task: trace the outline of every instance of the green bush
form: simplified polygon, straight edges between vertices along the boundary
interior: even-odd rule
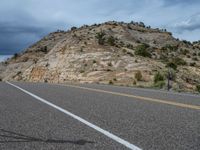
[[[186,61],[181,58],[177,57],[173,59],[173,62],[177,65],[186,65],[188,63]]]
[[[112,36],[111,36],[107,39],[107,43],[112,46],[116,45],[115,44],[115,38]]]
[[[102,32],[97,33],[96,37],[98,41],[98,42],[100,45],[104,45],[105,41],[105,36],[104,38],[105,34],[105,33],[101,31]]]
[[[196,89],[200,94],[200,85],[196,85]]]
[[[137,46],[135,51],[135,55],[139,55],[145,57],[151,57],[151,53],[147,50],[149,47],[150,46],[146,44],[142,44],[142,45]]]
[[[177,57],[175,58],[174,58],[169,62],[167,63],[166,67],[169,67],[174,69],[175,70],[176,70],[178,65],[187,65],[187,62],[181,58]]]
[[[153,85],[155,86],[153,87],[162,88],[165,86],[165,83],[166,85],[165,81],[159,81]]]
[[[175,71],[177,69],[177,65],[173,62],[168,62],[166,66],[167,67],[173,68]]]
[[[163,47],[161,48],[164,52],[164,50],[175,51],[178,49],[178,46],[173,46],[168,44]]]
[[[164,81],[164,76],[159,72],[157,72],[154,76],[154,83],[157,83],[161,81]]]
[[[141,71],[137,71],[135,75],[135,79],[138,81],[141,81],[142,79],[142,75]]]

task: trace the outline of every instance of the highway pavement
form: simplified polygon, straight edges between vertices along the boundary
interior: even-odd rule
[[[139,150],[200,150],[200,95],[184,94],[155,90],[134,88],[111,86],[106,85],[88,84],[75,85],[63,84],[32,83],[16,82],[0,82],[0,150],[27,150],[31,149],[38,150],[71,150],[75,149],[93,150],[98,149],[113,150],[124,150],[128,149]]]

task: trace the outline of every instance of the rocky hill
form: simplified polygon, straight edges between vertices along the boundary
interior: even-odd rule
[[[168,72],[170,72],[171,85],[173,90],[194,91],[200,89],[200,43],[198,42],[191,43],[187,41],[181,41],[173,37],[171,33],[165,30],[153,29],[149,26],[147,27],[142,23],[137,23],[133,22],[129,23],[117,22],[112,21],[101,24],[96,24],[89,26],[86,25],[79,28],[74,27],[67,31],[58,31],[50,34],[45,37],[19,54],[15,54],[14,57],[0,64],[0,78],[3,80],[12,80],[38,82],[64,83],[66,82],[97,83],[101,83],[122,85],[146,87],[151,87],[166,88]]]

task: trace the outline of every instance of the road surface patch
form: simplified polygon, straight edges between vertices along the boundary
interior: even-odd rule
[[[139,96],[128,94],[117,92],[103,90],[99,89],[84,87],[73,85],[64,85],[58,84],[58,85],[70,87],[75,88],[91,91],[102,93],[105,93],[115,95],[127,97],[132,98],[137,98],[135,99],[140,100],[152,102],[165,104],[179,107],[192,109],[196,110],[200,110],[200,106],[196,105],[185,104],[183,103],[176,102],[159,99],[146,97],[140,96]]]
[[[70,116],[75,119],[92,128],[108,137],[117,142],[132,150],[141,150],[140,148],[117,136],[97,126],[78,116],[58,106],[32,93],[22,88],[7,81],[6,83],[20,90],[25,93],[42,102],[62,112],[69,116]]]

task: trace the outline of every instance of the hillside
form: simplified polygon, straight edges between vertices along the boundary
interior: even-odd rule
[[[58,31],[50,34],[45,37],[19,54],[15,54],[14,57],[8,60],[0,65],[0,78],[3,80],[13,80],[22,81],[41,82],[62,83],[69,82],[92,83],[100,83],[121,85],[147,87],[151,87],[166,88],[166,77],[169,69],[170,70],[173,82],[171,82],[173,90],[184,91],[195,91],[200,84],[200,42],[191,43],[186,41],[181,41],[173,37],[171,33],[167,32],[166,30],[154,29],[147,27],[142,23],[137,23],[133,22],[129,23],[117,22],[112,21],[101,24],[96,24],[89,26],[86,25],[79,28],[74,27],[68,31]]]

